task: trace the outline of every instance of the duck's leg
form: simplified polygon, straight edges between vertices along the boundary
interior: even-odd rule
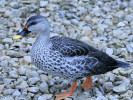
[[[85,82],[84,83],[83,82],[81,86],[83,87],[85,91],[86,91],[91,88],[92,84],[92,79],[90,75],[89,77],[87,77]]]
[[[74,81],[71,89],[68,93],[64,93],[62,94],[56,95],[56,100],[64,99],[64,98],[68,97],[74,93],[77,83],[77,80],[75,83]]]

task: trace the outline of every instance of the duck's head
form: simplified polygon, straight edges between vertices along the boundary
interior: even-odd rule
[[[33,16],[28,19],[26,24],[23,30],[18,34],[13,37],[15,39],[19,39],[26,35],[27,34],[33,31],[41,32],[45,32],[47,28],[48,30],[49,28],[49,23],[45,17],[38,15],[34,15],[36,16]]]

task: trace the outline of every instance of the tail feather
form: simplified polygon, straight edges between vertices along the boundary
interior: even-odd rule
[[[129,68],[130,66],[128,63],[117,60],[116,60],[118,64],[117,65],[116,67]]]

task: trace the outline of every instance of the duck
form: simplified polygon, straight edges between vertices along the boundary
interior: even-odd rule
[[[52,38],[50,38],[50,24],[48,20],[43,16],[39,15],[34,15],[36,16],[31,16],[27,21],[24,28],[21,32],[16,35],[14,35],[13,39],[19,39],[25,36],[31,32],[35,31],[39,33],[40,33],[36,40],[32,46],[30,55],[32,60],[33,64],[42,70],[50,74],[55,77],[62,77],[72,82],[73,82],[72,86],[69,92],[56,95],[56,100],[58,100],[66,98],[73,94],[77,85],[77,81],[83,78],[86,78],[86,81],[80,85],[84,88],[85,92],[86,91],[91,88],[92,84],[92,76],[95,75],[104,74],[117,68],[126,68],[130,67],[128,63],[118,60],[115,59],[111,57],[107,54],[83,42],[79,40],[70,38],[70,37],[57,36]]]

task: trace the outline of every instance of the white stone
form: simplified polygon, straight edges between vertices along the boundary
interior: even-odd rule
[[[6,38],[2,40],[5,44],[6,43],[12,44],[13,42],[12,38]]]
[[[113,86],[112,82],[107,82],[103,84],[104,91],[107,92],[111,92],[113,88]]]
[[[39,76],[37,72],[32,70],[26,70],[26,76],[29,78],[34,77],[38,77]]]
[[[72,19],[71,21],[74,25],[78,25],[79,23],[80,22],[76,19]]]
[[[24,62],[25,64],[29,64],[33,61],[31,61],[31,57],[29,56],[24,56]]]
[[[24,68],[23,66],[18,69],[18,74],[23,75],[26,73],[26,68]]]
[[[119,36],[124,33],[124,31],[120,29],[116,29],[118,30],[113,30],[113,35],[117,37],[118,36]]]
[[[122,93],[126,92],[128,88],[125,87],[127,86],[122,85],[117,86],[113,87],[113,91],[121,94]]]
[[[133,43],[130,43],[131,48],[133,48]]]
[[[63,24],[66,25],[70,25],[72,23],[68,20],[63,20]]]
[[[15,90],[12,95],[13,97],[17,96],[20,96],[22,94],[17,90]]]
[[[38,82],[39,80],[40,82],[40,78],[38,77],[32,77],[34,78],[29,78],[28,81],[29,84],[32,85]]]
[[[40,88],[39,86],[41,92],[44,93],[49,93],[48,88],[48,84],[44,81],[40,84]]]
[[[128,44],[127,43],[126,48],[129,53],[133,53],[133,48]]]
[[[120,22],[116,25],[119,27],[121,27],[125,26],[125,23],[124,22]]]
[[[133,19],[133,14],[131,13],[132,14],[125,15],[125,20],[130,21],[132,21]]]
[[[111,48],[106,48],[106,52],[108,55],[112,55],[113,53],[113,49]]]
[[[0,95],[2,93],[5,86],[6,85],[0,85]]]
[[[91,41],[88,36],[84,36],[80,38],[80,40],[86,43],[89,43]]]
[[[47,100],[51,98],[52,98],[53,94],[45,94],[43,95],[38,97],[38,100]]]
[[[5,95],[10,95],[16,90],[12,89],[5,89],[3,93]]]
[[[12,78],[18,78],[18,74],[16,70],[13,70],[9,72],[9,76]]]
[[[94,100],[107,100],[104,96],[100,95]]]
[[[14,100],[14,98],[12,96],[8,95],[9,96],[5,96],[1,98],[0,99],[3,100]]]
[[[27,81],[23,81],[20,85],[16,86],[17,89],[24,89],[28,87]]]
[[[31,92],[35,93],[39,91],[39,88],[37,87],[30,87],[29,86],[28,91]]]
[[[10,3],[10,6],[13,8],[17,8],[19,4],[17,3],[19,2],[13,1]]]
[[[48,1],[40,1],[40,7],[46,7],[48,5]]]

